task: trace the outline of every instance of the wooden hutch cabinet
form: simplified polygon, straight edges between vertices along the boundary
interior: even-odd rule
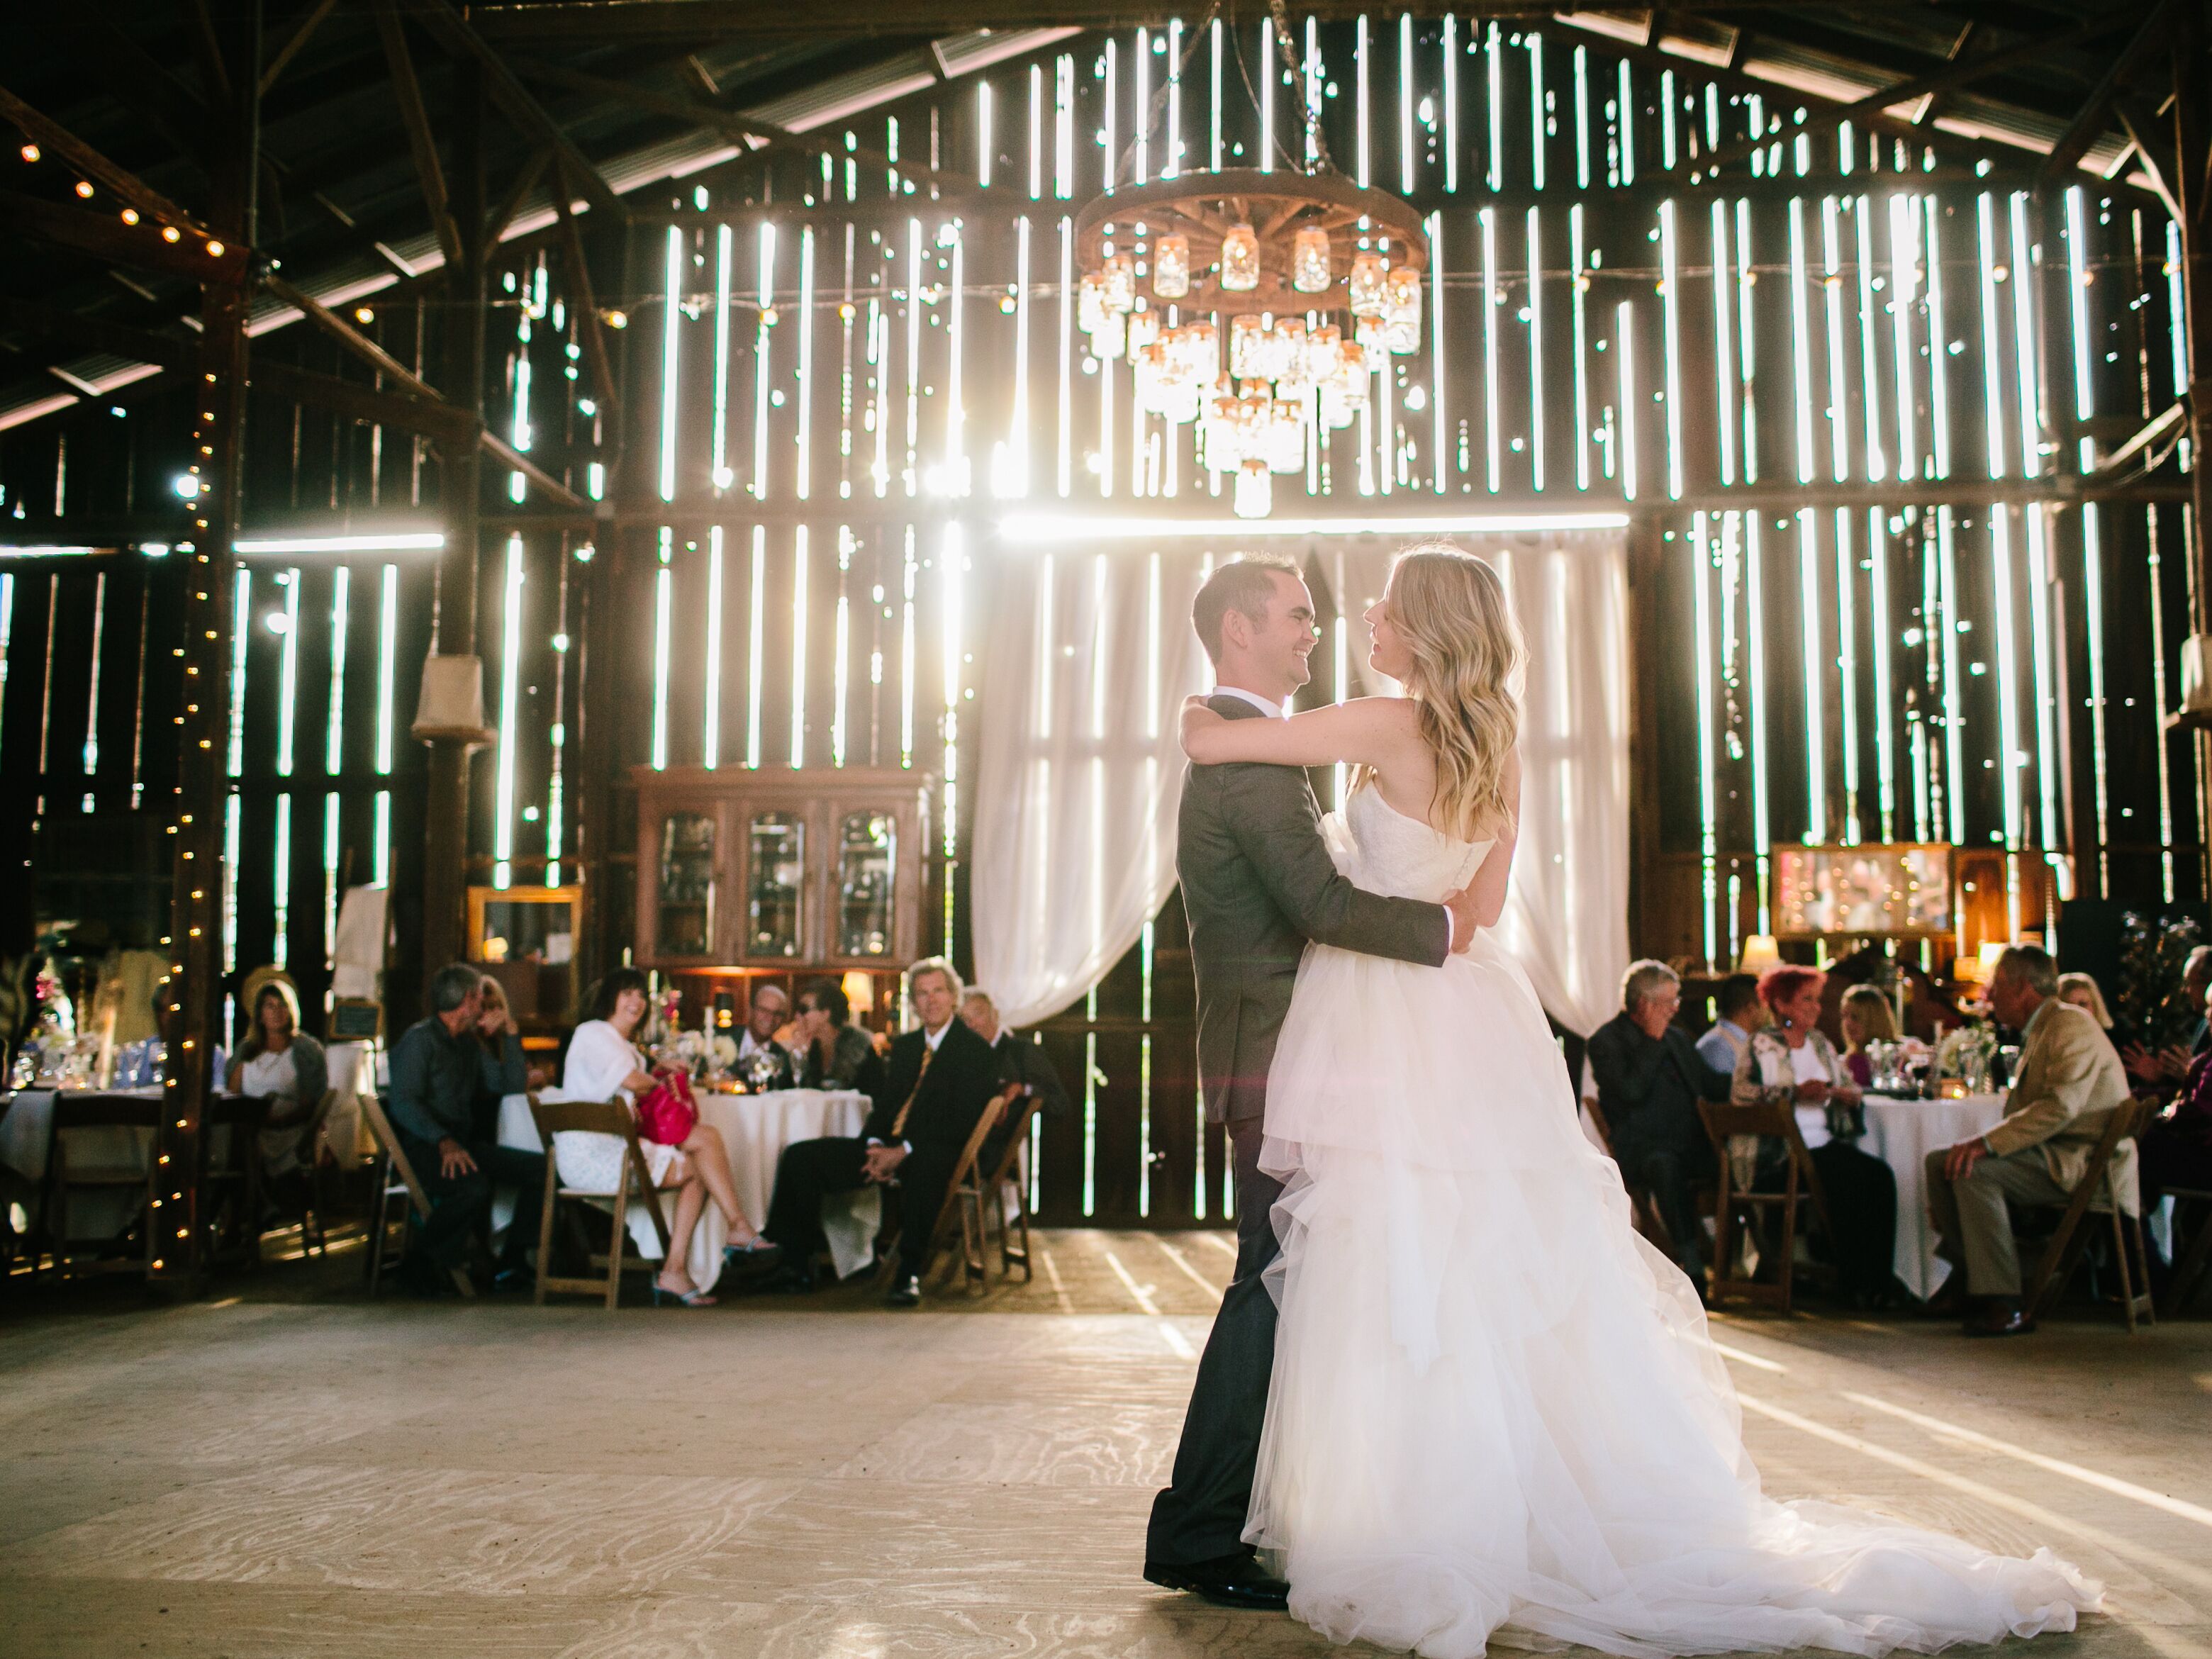
[[[638,799],[636,962],[666,971],[898,970],[921,952],[926,846],[932,830],[937,781],[933,774],[890,769],[815,771],[637,768],[631,773]]]

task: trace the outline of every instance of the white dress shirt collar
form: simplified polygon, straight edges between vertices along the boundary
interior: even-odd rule
[[[949,1019],[945,1024],[932,1031],[925,1028],[924,1032],[926,1044],[928,1049],[933,1053],[938,1048],[954,1022]]]
[[[1271,702],[1258,693],[1232,685],[1219,684],[1212,695],[1231,696],[1248,703],[1270,718],[1279,719],[1286,718],[1280,702]]]

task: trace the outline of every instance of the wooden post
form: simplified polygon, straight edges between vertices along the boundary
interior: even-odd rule
[[[245,621],[234,614],[234,568],[247,380],[247,313],[252,280],[250,260],[225,266],[204,283],[191,470],[198,477],[191,564],[184,592],[184,697],[176,813],[170,975],[164,988],[165,1109],[155,1140],[156,1176],[149,1220],[150,1277],[191,1293],[204,1272],[198,1187],[201,1126],[210,1097],[221,1082],[211,1072],[214,1051],[222,1042],[223,854],[231,692],[228,659],[233,630]],[[261,5],[256,0],[233,25],[238,41],[235,105],[218,111],[208,150],[214,182],[208,220],[216,234],[250,250],[255,233],[252,188],[258,168]]]
[[[485,742],[480,727],[483,677],[477,644],[483,475],[481,445],[472,441],[441,446],[441,488],[447,540],[439,570],[434,651],[439,658],[464,659],[475,678],[474,717],[454,719],[454,710],[419,708],[415,732],[430,750],[425,802],[422,939],[424,980],[465,955],[472,754]],[[461,255],[448,276],[443,379],[446,398],[480,426],[483,413],[485,334],[485,190],[483,76],[472,63],[457,63],[449,194]]]

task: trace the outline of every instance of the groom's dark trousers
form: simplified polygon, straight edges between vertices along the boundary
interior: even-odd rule
[[[1284,766],[1233,764],[1189,769],[1179,816],[1177,866],[1190,928],[1198,989],[1198,1060],[1209,1121],[1224,1123],[1234,1158],[1239,1242],[1237,1268],[1200,1360],[1170,1486],[1157,1496],[1147,1535],[1147,1560],[1181,1567],[1211,1562],[1241,1552],[1273,1363],[1277,1310],[1261,1276],[1278,1252],[1271,1212],[1280,1186],[1258,1169],[1268,1073],[1307,940],[1437,967],[1449,954],[1450,920],[1441,905],[1364,893],[1336,871],[1321,836],[1319,809],[1303,770]],[[1231,719],[1264,718],[1252,703],[1218,694],[1209,706]]]

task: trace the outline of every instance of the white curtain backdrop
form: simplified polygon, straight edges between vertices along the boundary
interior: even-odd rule
[[[1182,698],[1211,687],[1210,667],[1188,621],[1193,599],[1210,564],[1193,548],[1154,551],[1121,543],[1107,553],[1076,548],[1006,555],[994,579],[987,647],[978,653],[984,682],[973,836],[973,937],[976,974],[1010,1024],[1023,1025],[1056,1012],[1084,995],[1136,942],[1173,887],[1176,812],[1184,765],[1176,735]]]
[[[994,580],[975,788],[973,932],[977,975],[1015,1025],[1048,1017],[1080,998],[1133,946],[1173,886],[1176,815],[1184,765],[1176,736],[1181,699],[1212,685],[1210,668],[1188,623],[1191,600],[1212,562],[1189,543],[1157,552],[1121,543],[1109,553],[1079,548],[1006,556]],[[1462,537],[1459,543],[1492,562],[1504,578],[1530,648],[1524,702],[1522,830],[1510,896],[1499,927],[1555,1021],[1584,1036],[1617,1011],[1619,980],[1627,963],[1629,780],[1625,539],[1622,532],[1583,531]],[[1370,682],[1359,614],[1382,590],[1394,549],[1364,538],[1316,547],[1321,574],[1351,619],[1346,646],[1356,672]]]
[[[1455,537],[1455,543],[1492,563],[1504,582],[1528,647],[1522,737],[1522,771],[1521,835],[1500,935],[1522,962],[1547,1012],[1562,1026],[1585,1036],[1619,1010],[1619,983],[1628,963],[1629,731],[1625,532],[1617,531],[1537,532]],[[1358,617],[1382,590],[1395,549],[1323,549],[1319,560],[1350,623],[1349,655],[1369,690],[1395,690],[1365,665],[1366,634]]]

